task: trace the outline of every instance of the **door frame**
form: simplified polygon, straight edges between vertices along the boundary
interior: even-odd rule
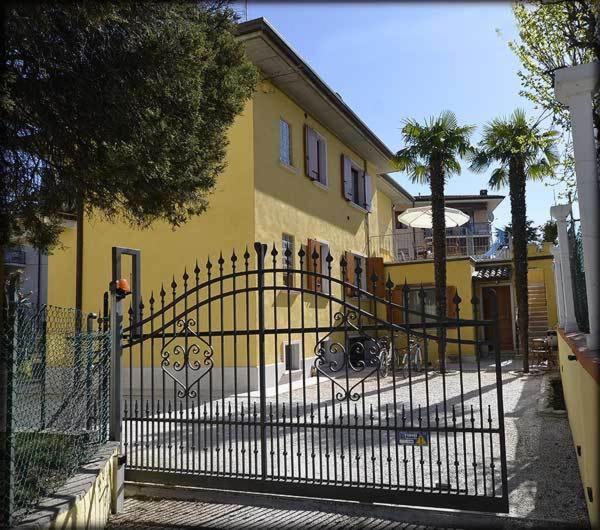
[[[511,322],[512,334],[513,352],[516,352],[516,327],[515,314],[516,303],[514,289],[512,282],[509,280],[504,281],[484,282],[477,282],[476,295],[481,301],[481,318],[488,318],[489,316],[484,313],[483,298],[483,288],[508,286],[510,295],[511,307]],[[500,350],[504,352],[509,350]],[[482,329],[479,333],[483,333]]]

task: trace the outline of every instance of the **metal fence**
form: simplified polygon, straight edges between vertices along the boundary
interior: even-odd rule
[[[585,270],[583,254],[583,244],[580,221],[571,217],[567,233],[568,233],[569,251],[573,293],[575,309],[575,316],[579,330],[588,333],[589,329],[588,306],[587,300]]]
[[[14,524],[44,497],[61,485],[108,439],[109,353],[109,335],[104,319],[91,315],[85,316],[76,310],[49,306],[36,307],[22,303],[10,304],[6,315],[2,345],[4,356],[3,371],[7,381],[7,398],[4,407],[5,455],[4,484],[1,491],[3,520]]]

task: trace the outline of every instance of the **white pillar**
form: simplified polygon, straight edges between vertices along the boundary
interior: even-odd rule
[[[564,309],[564,295],[562,281],[562,276],[560,254],[560,248],[557,246],[552,246],[551,251],[554,258],[553,263],[557,301],[558,323],[559,327],[564,329],[565,322],[564,317],[565,310]]]
[[[563,324],[562,328],[567,332],[572,332],[577,330],[578,328],[575,316],[575,311],[573,291],[572,274],[570,263],[567,224],[567,218],[571,212],[571,205],[556,205],[551,207],[551,216],[556,219],[557,225],[559,248],[561,280],[561,286],[563,302]]]
[[[594,132],[592,96],[598,88],[600,76],[600,63],[596,62],[557,70],[555,74],[555,94],[558,100],[569,107],[571,118],[579,208],[582,234],[587,297],[590,332],[587,338],[588,349],[600,349],[600,308],[598,302],[598,295],[600,288],[600,186],[598,178]]]

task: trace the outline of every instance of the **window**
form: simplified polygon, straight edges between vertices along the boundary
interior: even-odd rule
[[[328,186],[327,167],[327,148],[325,138],[307,125],[305,125],[305,170],[306,176],[315,182],[317,182],[324,186]]]
[[[279,133],[280,131],[280,139],[279,154],[280,162],[288,166],[293,166],[292,150],[291,133],[291,128],[288,122],[280,118]]]
[[[422,307],[422,302],[420,296],[419,297],[420,288],[410,289],[408,295],[408,308],[410,311],[414,311],[417,313],[409,313],[409,323],[417,323],[421,322],[421,311],[423,310],[426,315],[436,315],[436,304],[435,289],[427,287],[423,289],[424,295],[423,304],[424,310]],[[425,319],[428,321],[432,321],[434,319]]]
[[[434,287],[424,287],[423,290],[424,293],[423,306],[419,295],[420,287],[411,287],[408,294],[408,309],[417,313],[409,313],[409,323],[417,323],[421,322],[421,310],[427,315],[436,316],[436,299]],[[456,287],[450,286],[446,286],[446,313],[448,319],[455,319],[457,314],[454,299],[456,292]],[[434,317],[425,319],[428,322],[436,321]]]
[[[293,269],[294,267],[295,252],[294,249],[294,237],[291,235],[283,233],[282,238],[282,261],[284,269]],[[283,282],[286,287],[294,287],[294,277],[293,273],[289,273],[285,272],[283,275]],[[290,255],[286,257],[286,251],[289,250]]]
[[[306,250],[306,271],[317,273],[307,275],[307,280],[306,289],[314,291],[330,294],[330,283],[327,277],[329,273],[329,264],[326,259],[329,253],[329,244],[312,239],[309,239]],[[313,252],[318,253],[318,259],[313,259]]]
[[[371,211],[371,201],[372,197],[371,184],[371,178],[362,168],[346,155],[341,155],[342,181],[342,193],[344,198],[348,201],[368,211]]]
[[[358,286],[357,268],[361,270],[360,277],[360,290],[363,291],[367,290],[367,258],[361,255],[350,252],[345,252],[346,268],[346,282],[356,287],[347,287],[346,292],[347,296],[353,297],[357,296],[356,286]],[[365,296],[362,293],[361,296]]]

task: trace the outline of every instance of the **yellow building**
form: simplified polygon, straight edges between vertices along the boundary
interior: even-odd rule
[[[305,373],[313,368],[314,357],[324,340],[331,345],[337,336],[322,330],[335,324],[336,311],[347,298],[356,298],[356,291],[345,289],[334,279],[342,277],[371,291],[371,274],[379,275],[375,290],[380,297],[391,295],[394,302],[402,303],[397,291],[386,293],[384,279],[388,277],[396,284],[408,283],[413,291],[423,284],[430,295],[434,270],[429,250],[431,234],[397,225],[396,214],[411,206],[427,204],[428,197],[413,197],[390,177],[392,152],[262,18],[239,24],[238,36],[261,73],[262,81],[229,132],[226,166],[211,197],[208,211],[176,229],[160,221],[143,230],[94,215],[84,218],[79,234],[74,224],[65,227],[60,247],[48,259],[48,304],[67,307],[79,305],[85,311],[98,311],[112,275],[111,249],[116,246],[140,250],[143,317],[171,302],[185,312],[184,303],[178,296],[211,278],[256,265],[254,241],[268,244],[265,261],[269,267],[300,269],[327,274],[330,266],[332,280],[302,275],[294,280],[280,272],[265,276],[270,289],[265,300],[264,323],[269,329],[286,328],[286,333],[274,332],[265,337],[266,359],[270,379],[281,380],[280,369]],[[239,334],[240,329],[257,329],[254,276],[237,280],[234,274],[222,283],[195,289],[196,297],[208,296],[209,302],[195,314],[195,324],[207,332],[211,362],[225,371],[241,365],[254,367],[247,377],[248,388],[254,388],[258,377],[258,338],[255,333]],[[448,203],[470,213],[470,225],[448,235],[448,300],[458,292],[462,300],[460,317],[474,317],[470,300],[476,294],[482,299],[480,316],[486,316],[486,289],[493,287],[514,300],[510,278],[488,278],[485,269],[509,267],[508,262],[490,261],[491,235],[490,214],[504,197],[489,195],[483,189],[478,195],[448,196]],[[164,351],[177,345],[163,342],[150,352],[138,344],[125,354],[126,366],[139,366],[137,378],[165,377],[156,368]],[[513,302],[502,316],[506,330],[505,350],[515,345]],[[538,257],[542,283],[552,282],[549,256]],[[385,322],[390,316],[381,303],[370,306],[371,320]],[[548,295],[549,311],[546,326],[554,325],[555,305]],[[215,288],[222,294],[247,287],[249,296],[242,293],[215,298]],[[414,291],[408,296],[412,311],[416,311]],[[473,340],[475,332],[464,330],[462,338]],[[124,262],[122,276],[128,277],[132,272]],[[476,347],[467,345],[462,352],[472,355]],[[129,379],[127,387],[137,387],[137,382]],[[223,375],[215,386],[227,384]],[[316,295],[302,294],[300,286]],[[425,312],[433,313],[430,299]],[[355,263],[363,268],[359,279]],[[314,335],[299,330],[315,329]],[[147,327],[160,325],[150,320]],[[304,251],[303,263],[298,253]]]

